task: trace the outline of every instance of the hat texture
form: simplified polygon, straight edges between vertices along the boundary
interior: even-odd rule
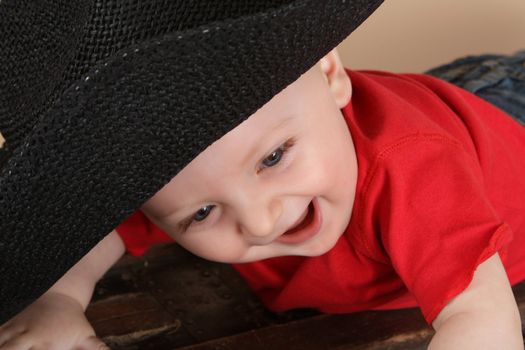
[[[313,65],[347,36],[379,6],[382,0],[271,0],[267,1],[227,0],[150,0],[0,0],[0,134],[0,148],[0,324],[37,298],[107,234],[164,185],[205,148],[244,120]]]

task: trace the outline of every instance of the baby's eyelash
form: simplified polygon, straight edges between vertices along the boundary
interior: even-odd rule
[[[204,221],[212,210],[217,206],[215,205],[208,204],[200,209],[199,211],[192,216],[187,218],[183,220],[179,223],[177,225],[177,231],[180,235],[181,234],[185,233],[191,224],[195,221]],[[205,208],[209,208],[206,214],[202,220],[196,220],[195,218],[197,214],[200,210],[207,209]]]
[[[180,234],[184,234],[192,223],[193,221],[193,217],[190,217],[186,219],[177,224],[177,232]]]
[[[296,141],[295,138],[292,138],[288,140],[283,144],[283,154],[284,154],[288,151],[294,146]]]
[[[286,156],[288,152],[295,144],[296,140],[293,138],[291,138],[284,143],[277,149],[272,152],[273,153],[279,150],[280,151],[282,152],[281,157],[276,165],[277,166],[281,163]],[[257,173],[264,170],[274,166],[261,166],[257,169]],[[259,163],[263,164],[265,160],[263,160]],[[270,155],[266,156],[267,157]]]

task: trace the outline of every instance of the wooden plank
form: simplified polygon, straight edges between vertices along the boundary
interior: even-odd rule
[[[191,346],[180,348],[186,350],[235,350],[239,349],[262,350],[272,349],[301,350],[336,349],[340,350],[349,349],[359,350],[398,349],[425,349],[433,332],[426,324],[418,310],[414,309],[382,312],[368,312],[340,315],[320,315],[305,319],[268,327]]]
[[[92,302],[86,312],[98,335],[115,350],[171,350],[175,349],[194,350],[236,350],[240,349],[261,350],[281,350],[345,349],[368,350],[425,349],[433,333],[432,329],[426,324],[419,310],[373,311],[341,315],[324,315],[312,310],[298,310],[282,313],[272,313],[265,308],[240,277],[229,265],[209,262],[191,255],[174,244],[157,247],[143,257],[137,258],[126,256],[111,269],[97,285]],[[525,320],[525,282],[513,287],[524,324]]]

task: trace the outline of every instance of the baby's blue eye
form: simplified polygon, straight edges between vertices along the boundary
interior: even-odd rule
[[[274,151],[265,158],[262,162],[265,167],[271,167],[276,165],[281,159],[283,155],[284,151],[284,145]]]
[[[198,210],[195,214],[193,218],[193,220],[198,221],[203,221],[210,213],[215,205],[207,205]]]

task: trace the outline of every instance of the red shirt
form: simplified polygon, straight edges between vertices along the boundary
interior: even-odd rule
[[[355,201],[350,224],[333,249],[320,257],[281,257],[234,266],[269,308],[279,310],[309,306],[329,313],[352,312],[367,309],[388,309],[419,305],[429,324],[448,302],[467,287],[477,266],[496,252],[500,253],[511,284],[525,279],[525,128],[496,108],[471,94],[442,81],[423,75],[399,75],[376,72],[349,72],[353,87],[352,102],[342,110],[355,145],[359,169]],[[141,254],[151,244],[170,239],[138,211],[117,229],[132,254]]]

